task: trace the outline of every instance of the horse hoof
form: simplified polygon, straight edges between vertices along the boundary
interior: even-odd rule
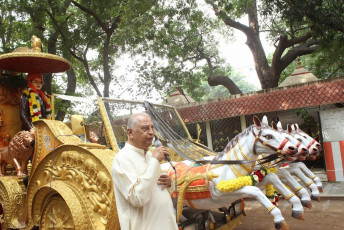
[[[288,230],[289,230],[289,226],[287,225],[286,221],[282,221],[282,222],[275,223],[275,229]]]
[[[311,199],[314,200],[318,201],[319,203],[320,201],[320,196],[318,195],[311,195]]]
[[[292,217],[293,217],[300,220],[304,220],[304,213],[300,211],[294,211],[293,209],[292,213]]]
[[[320,191],[322,194],[323,190],[323,187],[322,186],[318,186],[319,193]]]
[[[311,208],[312,206],[311,201],[305,200],[301,200],[302,206],[307,208]]]

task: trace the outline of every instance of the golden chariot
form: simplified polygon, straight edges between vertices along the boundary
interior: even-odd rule
[[[0,202],[2,209],[0,220],[2,229],[31,229],[39,227],[39,229],[106,229],[113,230],[120,229],[114,195],[111,169],[113,158],[126,140],[125,127],[129,113],[143,111],[143,102],[105,98],[91,98],[60,95],[52,95],[52,105],[56,102],[72,101],[80,113],[69,118],[69,122],[42,119],[34,122],[35,138],[34,153],[27,174],[29,178],[28,186],[24,187],[23,178],[17,176],[11,167],[6,168],[7,175],[0,177]],[[70,63],[64,58],[54,55],[41,52],[39,39],[32,37],[32,48],[20,48],[11,53],[0,55],[0,78],[16,78],[19,73],[37,72],[42,73],[53,73],[64,72],[70,68]],[[0,135],[0,147],[6,147],[11,139],[21,128],[21,122],[19,116],[19,98],[21,94],[21,90],[17,88],[9,88],[5,81],[0,81]],[[191,138],[185,125],[174,108],[167,105],[154,105],[170,117],[171,127],[181,130],[185,138]],[[233,229],[241,221],[228,221],[237,215],[232,209],[224,222],[230,222],[216,229]],[[86,140],[90,138],[90,132],[95,132],[99,137],[99,143],[91,143]],[[178,162],[182,159],[171,150],[172,159]],[[214,225],[208,224],[208,229],[214,229]],[[186,225],[179,228],[183,230]]]

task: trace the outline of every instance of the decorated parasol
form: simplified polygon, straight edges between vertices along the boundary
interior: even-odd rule
[[[27,73],[54,73],[63,72],[69,69],[71,65],[69,61],[63,58],[56,55],[41,52],[41,40],[34,35],[33,35],[31,39],[31,44],[32,48],[22,47],[19,48],[10,53],[0,55],[0,69],[9,70],[9,71]]]

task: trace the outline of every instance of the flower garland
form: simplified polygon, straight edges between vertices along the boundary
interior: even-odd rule
[[[273,204],[277,206],[278,206],[277,202],[279,201],[279,197],[277,192],[274,188],[274,186],[270,184],[266,184],[265,187],[265,192],[266,196],[272,203]]]
[[[265,185],[265,193],[267,197],[274,205],[278,206],[279,196],[279,195],[276,190],[275,190],[273,185],[269,184]],[[268,169],[267,168],[267,173],[276,173],[277,169],[278,168],[273,167]]]
[[[39,95],[37,94],[29,87],[28,89],[23,90],[23,93],[27,95],[29,98],[29,107],[30,113],[32,120],[32,122],[42,119],[41,108],[41,106],[39,100]],[[46,112],[46,119],[50,119],[52,118],[50,104],[50,99],[49,95],[44,92],[44,93],[46,97],[47,104],[45,104]]]
[[[217,185],[217,189],[222,192],[231,192],[239,189],[243,187],[244,186],[254,186],[258,183],[269,173],[274,173],[278,170],[275,168],[271,168],[267,169],[263,167],[261,167],[261,168],[250,175],[248,176],[243,176],[233,179],[225,181],[223,180],[219,183]],[[279,200],[277,191],[274,189],[273,185],[269,184],[267,184],[266,186],[265,184],[266,195],[273,204],[276,205]]]
[[[231,192],[239,189],[243,187],[244,186],[251,186],[256,184],[257,182],[258,184],[258,177],[254,175],[250,175],[248,176],[244,176],[229,180],[225,181],[223,180],[219,183],[217,185],[217,189],[222,192]]]

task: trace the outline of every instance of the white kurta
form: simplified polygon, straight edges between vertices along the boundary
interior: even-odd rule
[[[114,159],[111,172],[114,186],[117,210],[122,230],[172,230],[178,229],[170,193],[173,189],[173,185],[169,188],[170,192],[157,184],[158,179],[162,173],[159,162],[156,158],[152,157],[152,154],[149,150],[145,155],[143,150],[126,143],[124,148],[120,150]]]

